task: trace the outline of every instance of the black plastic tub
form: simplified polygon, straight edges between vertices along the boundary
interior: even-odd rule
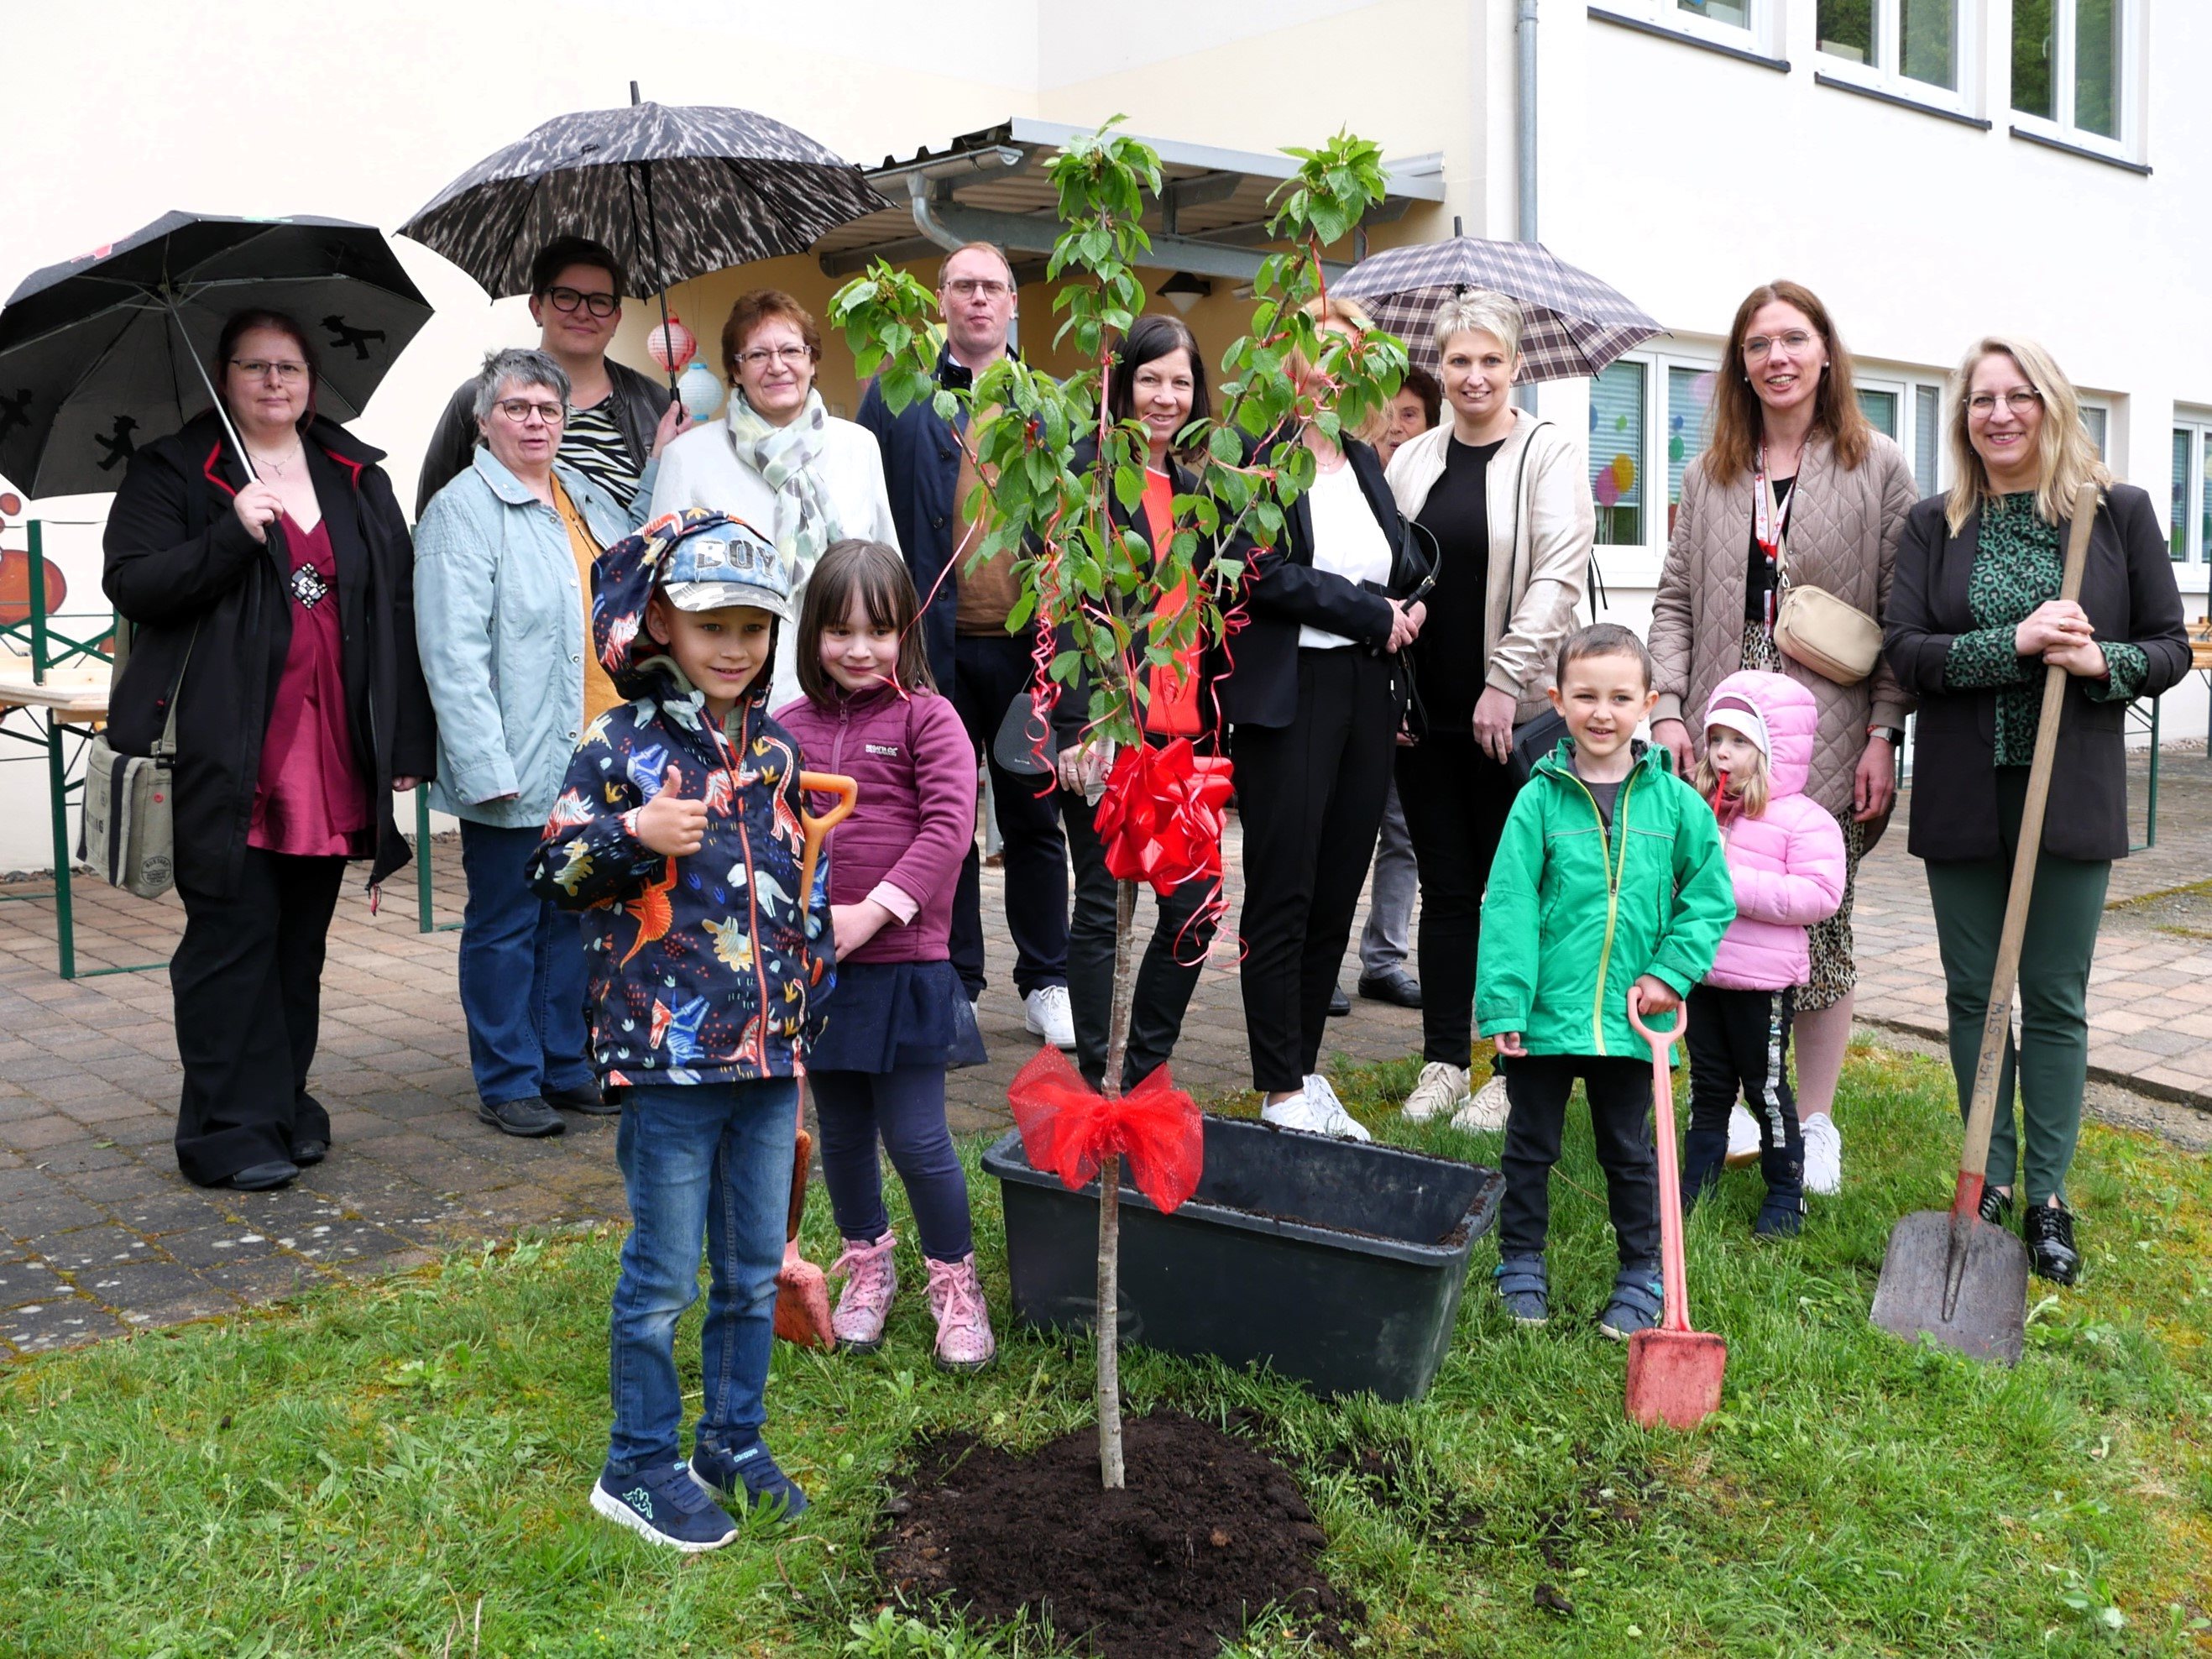
[[[1494,1221],[1504,1176],[1488,1168],[1395,1148],[1289,1132],[1255,1121],[1206,1116],[1203,1176],[1194,1197],[1171,1215],[1160,1212],[1124,1180],[1121,1194],[1120,1317],[1122,1336],[1177,1355],[1212,1355],[1236,1365],[1261,1360],[1328,1395],[1370,1390],[1386,1401],[1417,1399],[1429,1389],[1449,1347],[1473,1243]],[[1097,1304],[1097,1182],[1075,1192],[1028,1163],[1018,1132],[1008,1132],[984,1153],[983,1170],[1000,1182],[1013,1309],[1022,1320],[1050,1329],[1090,1328]]]

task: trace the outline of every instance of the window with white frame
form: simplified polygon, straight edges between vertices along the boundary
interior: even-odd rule
[[[2201,564],[2212,558],[2212,414],[2178,413],[2172,432],[2172,478],[2170,550],[2174,562]]]
[[[1831,70],[1850,79],[1951,107],[1964,107],[1966,91],[1977,82],[1969,61],[1981,0],[1817,0],[1816,45]]]
[[[1863,368],[1854,383],[1860,408],[1874,428],[1900,445],[1911,464],[1916,486],[1923,497],[1937,492],[1942,471],[1942,387],[1940,383],[1911,376],[1895,378],[1878,369],[1870,373]]]
[[[2127,145],[2139,69],[2132,39],[2139,0],[2013,0],[2011,50],[2011,109],[2031,119],[2032,128],[2094,149],[2119,153]]]
[[[1656,25],[1694,39],[1765,57],[1780,55],[1779,23],[1784,0],[1601,0],[1595,9]]]
[[[2080,399],[2080,414],[2100,461],[2108,459],[2108,439],[2110,426],[2110,410],[2107,404],[2084,397]]]

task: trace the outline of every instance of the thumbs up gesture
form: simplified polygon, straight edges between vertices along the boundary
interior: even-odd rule
[[[685,857],[697,853],[702,846],[708,815],[704,800],[681,797],[681,770],[672,764],[665,770],[661,790],[639,811],[636,822],[638,837],[649,848],[665,856]]]

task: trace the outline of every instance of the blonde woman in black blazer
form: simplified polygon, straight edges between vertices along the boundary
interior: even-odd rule
[[[1886,621],[1886,654],[1899,682],[1920,697],[1909,851],[1924,860],[1946,974],[1950,1045],[1962,1112],[1969,1101],[2048,665],[2063,666],[2069,678],[2020,971],[2021,1036],[2006,1056],[1982,1213],[1994,1223],[2009,1216],[2016,1177],[2025,1185],[2025,1231],[2036,1273],[2071,1285],[2081,1262],[2063,1183],[2075,1149],[2087,1060],[2087,988],[2111,863],[2128,852],[2124,712],[2134,697],[2156,697],[2188,672],[2190,653],[2167,548],[2147,493],[2114,481],[2096,457],[2070,383],[2040,345],[2020,337],[1979,340],[1954,376],[1949,436],[1954,483],[1948,496],[1923,500],[1907,516]],[[2072,495],[2090,480],[2103,488],[2078,604],[2057,599]],[[2011,1119],[2015,1060],[2025,1132],[2024,1156]]]

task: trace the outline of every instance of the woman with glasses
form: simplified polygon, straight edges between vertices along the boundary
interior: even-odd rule
[[[1811,690],[1819,712],[1812,770],[1804,792],[1840,823],[1847,850],[1847,881],[1839,912],[1810,929],[1810,974],[1777,1042],[1796,1042],[1804,1191],[1831,1195],[1841,1188],[1841,1140],[1831,1113],[1850,1030],[1856,976],[1850,921],[1857,863],[1885,827],[1893,800],[1897,746],[1912,702],[1884,661],[1857,679],[1838,679],[1780,648],[1774,631],[1785,584],[1820,588],[1878,626],[1886,617],[1898,538],[1917,491],[1899,447],[1870,426],[1856,402],[1851,360],[1820,299],[1799,283],[1780,280],[1755,289],[1738,307],[1713,384],[1709,447],[1686,470],[1655,602],[1649,642],[1658,670],[1652,736],[1674,753],[1678,773],[1686,775],[1702,744],[1701,713],[1719,681],[1741,669],[1780,672]],[[1739,1105],[1731,1117],[1728,1158],[1732,1165],[1758,1161],[1768,1143],[1781,1150],[1790,1137],[1778,1119],[1762,1123]]]
[[[2112,860],[2128,854],[2124,712],[2134,697],[2155,697],[2185,676],[2191,659],[2168,550],[2148,494],[2112,479],[2083,424],[2075,389],[2042,346],[2022,337],[1989,337],[1970,349],[1953,379],[1948,435],[1954,483],[1911,511],[1899,547],[1884,644],[1899,680],[1921,700],[1909,851],[1923,860],[1946,978],[1949,1042],[1962,1113],[1969,1104],[2049,666],[2069,675],[2019,971],[2020,1030],[2016,1048],[2008,1029],[1980,1216],[1997,1225],[2008,1220],[2017,1183],[2025,1187],[2024,1229],[2034,1272],[2061,1285],[2075,1282],[2081,1260],[2063,1189],[2076,1143],[2087,1062],[2087,988]],[[2086,482],[2100,489],[2078,603],[2058,599],[2075,493]],[[2015,1134],[2012,1100],[2015,1074],[2025,1137]]]
[[[606,352],[622,320],[625,273],[617,257],[602,244],[584,237],[563,234],[549,241],[532,261],[529,311],[540,329],[538,349],[567,373],[571,388],[568,419],[561,436],[560,460],[591,479],[624,507],[651,490],[650,460],[689,421],[665,382],[609,358]],[[418,519],[439,490],[469,467],[480,438],[476,404],[477,385],[473,376],[455,390],[426,447],[416,496]]]
[[[129,659],[111,700],[108,737],[118,753],[144,755],[173,730],[173,875],[187,921],[170,966],[183,1084],[175,1144],[180,1170],[196,1184],[256,1190],[283,1187],[329,1152],[331,1120],[306,1086],[317,1042],[325,940],[348,860],[365,860],[370,892],[410,859],[390,799],[432,772],[433,718],[416,656],[410,536],[378,452],[314,410],[317,361],[304,330],[283,313],[252,309],[228,320],[210,368],[236,441],[212,410],[137,452],[106,520],[103,586],[131,635]]]
[[[473,404],[481,442],[471,465],[432,499],[416,532],[416,626],[424,672],[439,720],[440,750],[431,805],[459,818],[467,895],[457,967],[481,1121],[511,1135],[537,1138],[562,1133],[561,1108],[592,1115],[605,1111],[589,1062],[583,1013],[586,970],[578,921],[532,893],[522,873],[588,722],[620,701],[591,647],[592,568],[601,550],[634,531],[644,516],[562,458],[572,386],[562,367],[544,352],[513,349],[489,354],[476,381]]]
[[[790,295],[775,289],[756,289],[739,295],[721,331],[722,365],[732,391],[724,417],[684,434],[666,448],[652,494],[652,517],[696,507],[712,508],[745,520],[778,546],[799,579],[793,598],[799,604],[805,579],[823,550],[836,541],[857,537],[898,548],[876,437],[866,428],[829,414],[814,382],[822,349],[817,321]],[[781,630],[773,668],[774,680],[787,690],[794,684],[794,632]]]

